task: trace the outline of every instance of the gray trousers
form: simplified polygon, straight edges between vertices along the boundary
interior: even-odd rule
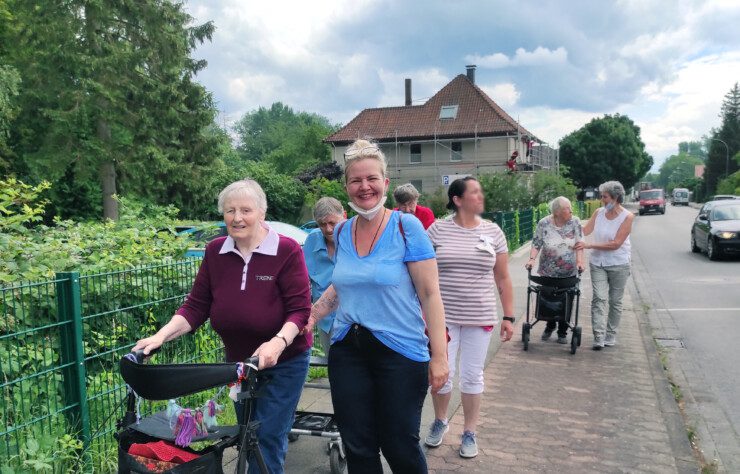
[[[593,335],[602,339],[606,334],[616,335],[622,312],[622,301],[627,281],[631,272],[630,264],[601,267],[590,264],[590,273],[593,291],[591,312]]]

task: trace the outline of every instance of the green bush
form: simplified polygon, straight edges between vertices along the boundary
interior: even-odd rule
[[[449,214],[451,212],[446,208],[449,199],[447,194],[447,190],[442,186],[431,193],[426,193],[422,194],[419,200],[419,203],[431,209],[436,218],[441,218]]]

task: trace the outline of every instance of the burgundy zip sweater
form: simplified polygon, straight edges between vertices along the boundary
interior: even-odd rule
[[[251,257],[244,258],[233,249],[233,240],[227,237],[215,239],[207,245],[204,258],[191,290],[184,303],[176,313],[184,317],[194,331],[209,319],[212,326],[224,342],[227,362],[242,361],[251,356],[261,344],[270,340],[279,332],[285,322],[291,321],[302,330],[308,321],[311,305],[310,284],[302,250],[297,242],[270,229],[268,236],[263,243],[253,251]],[[312,334],[299,334],[280,356],[278,364],[310,349],[312,343]]]

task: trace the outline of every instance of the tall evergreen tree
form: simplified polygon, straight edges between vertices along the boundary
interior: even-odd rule
[[[33,3],[20,0],[6,0],[9,11],[13,13],[12,25],[0,31],[0,44],[13,45],[0,49],[0,60],[14,66],[20,73],[22,84],[19,100],[21,111],[15,122],[9,144],[17,156],[27,162],[31,180],[47,179],[54,180],[73,172],[73,180],[97,180],[102,189],[103,217],[117,219],[118,212],[113,193],[132,192],[166,202],[188,193],[200,181],[197,177],[215,161],[222,136],[205,131],[213,122],[215,111],[211,95],[194,80],[194,75],[207,64],[189,57],[196,45],[211,38],[214,28],[211,22],[195,26],[181,3],[165,0],[72,0]]]
[[[704,177],[707,194],[715,194],[717,182],[738,170],[738,164],[732,158],[740,149],[740,87],[736,82],[732,89],[725,95],[720,114],[722,121],[719,130],[713,130],[709,142],[709,150]]]

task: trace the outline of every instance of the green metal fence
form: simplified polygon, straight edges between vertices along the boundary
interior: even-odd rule
[[[0,368],[2,396],[0,403],[0,465],[14,466],[20,472],[39,463],[52,465],[55,471],[89,470],[94,465],[97,471],[115,471],[115,445],[112,437],[117,419],[122,415],[125,387],[118,373],[119,360],[139,338],[154,332],[171,317],[189,290],[198,268],[199,260],[188,260],[115,272],[85,275],[74,273],[60,273],[55,280],[0,288]],[[170,362],[217,361],[222,351],[220,340],[208,326],[190,338],[181,338],[165,347],[162,357]],[[61,449],[58,439],[81,440],[77,450]],[[208,394],[201,394],[199,398],[207,399]]]

